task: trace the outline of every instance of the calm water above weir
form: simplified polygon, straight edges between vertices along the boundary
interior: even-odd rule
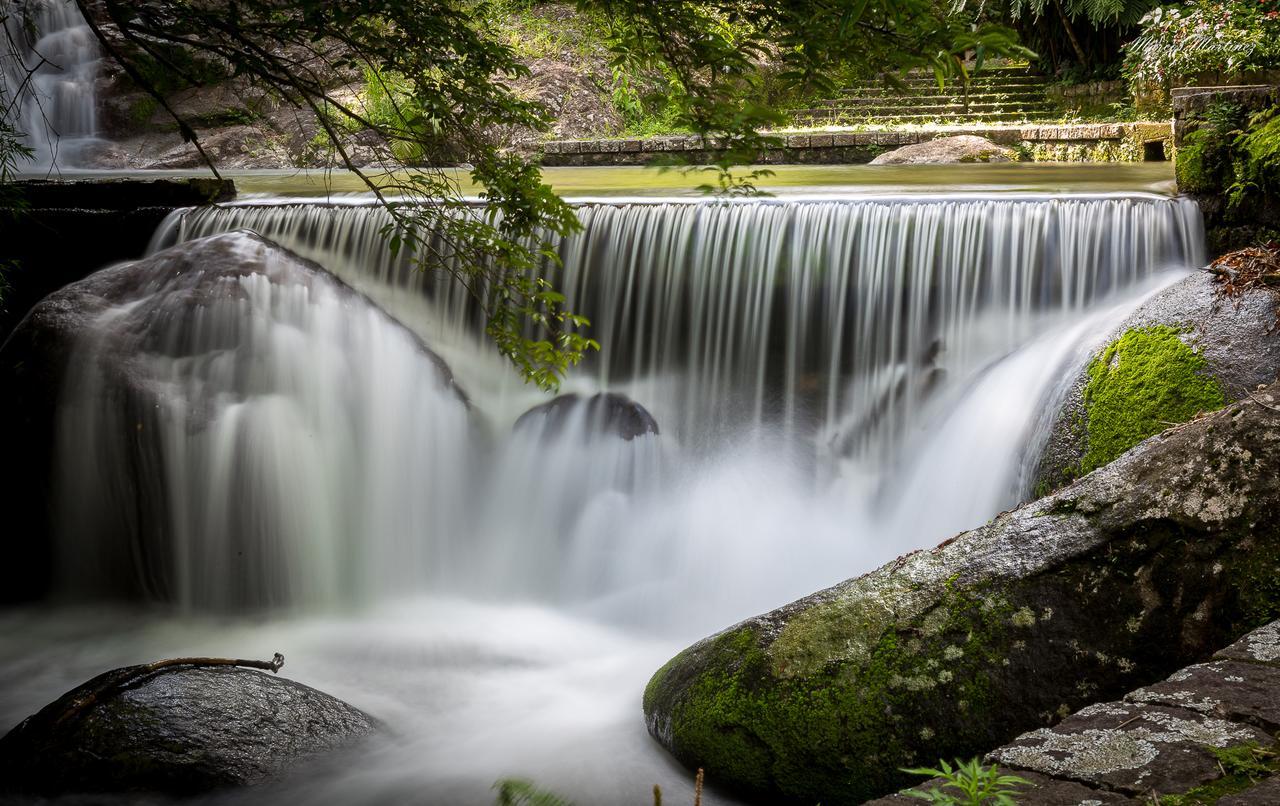
[[[1005,164],[923,165],[769,166],[774,175],[757,181],[760,190],[780,196],[831,195],[907,192],[917,193],[1000,192],[1010,191],[1060,193],[1148,192],[1172,195],[1175,189],[1172,162],[1142,163],[1086,164],[1021,163]],[[543,169],[544,179],[559,193],[572,198],[591,197],[699,197],[697,186],[706,181],[701,174],[639,167],[591,168],[558,167]],[[242,196],[263,197],[275,196],[317,197],[366,193],[361,179],[347,171],[293,170],[224,171],[226,177],[234,180]],[[62,170],[51,174],[47,171],[28,172],[29,178],[97,178],[122,177],[209,176],[207,171],[159,171],[133,172]],[[466,171],[452,170],[464,192],[475,190]]]
[[[342,697],[389,723],[395,739],[266,789],[225,796],[228,802],[491,804],[494,779],[523,775],[579,804],[647,803],[657,782],[671,803],[691,802],[692,778],[647,738],[639,698],[651,673],[688,642],[978,524],[1021,499],[1055,400],[1096,343],[1138,303],[1203,261],[1198,210],[1167,194],[1168,166],[1013,166],[779,169],[780,199],[729,203],[693,198],[680,177],[628,170],[558,169],[547,174],[560,191],[579,197],[584,231],[560,243],[560,287],[593,322],[605,348],[566,383],[566,391],[623,391],[650,409],[663,431],[628,443],[510,433],[517,416],[546,397],[518,382],[481,339],[458,294],[410,270],[380,242],[381,212],[367,205],[298,203],[321,194],[309,176],[237,175],[249,203],[177,214],[157,236],[157,247],[249,228],[319,262],[410,328],[446,359],[473,403],[470,415],[421,380],[435,370],[381,319],[359,318],[343,299],[242,278],[228,301],[211,303],[198,326],[164,286],[96,322],[85,344],[109,343],[138,311],[155,312],[145,367],[170,382],[147,446],[173,483],[158,508],[177,556],[203,558],[171,573],[172,608],[113,610],[65,591],[65,605],[0,612],[0,722],[13,724],[80,681],[110,667],[177,655],[287,656],[284,674]],[[103,550],[93,528],[116,503],[101,480],[132,471],[111,426],[117,415],[89,349],[68,377],[60,487],[83,517],[61,537],[81,557]],[[190,513],[246,512],[290,537],[248,558],[257,576],[247,581],[228,552],[236,525]],[[243,612],[229,589],[283,592],[272,611]],[[62,568],[64,578],[93,584],[96,562]],[[228,350],[228,333],[247,334]]]

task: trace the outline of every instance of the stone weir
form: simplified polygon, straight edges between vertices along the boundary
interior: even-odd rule
[[[982,137],[1000,145],[1022,146],[1034,161],[1146,161],[1167,159],[1173,129],[1167,122],[1071,124],[1004,124],[925,127],[884,130],[818,130],[809,132],[777,133],[781,146],[759,154],[759,164],[862,164],[891,149],[940,138],[965,135]],[[695,164],[708,163],[718,154],[713,144],[693,134],[660,137],[553,141],[546,143],[542,161],[543,166],[610,166],[645,165],[674,157]]]
[[[236,194],[232,181],[207,178],[168,178],[164,179],[103,179],[60,181],[26,180],[12,184],[20,213],[0,216],[0,233],[7,286],[0,308],[0,344],[28,311],[43,297],[113,262],[141,258],[162,220],[175,209],[231,200]]]

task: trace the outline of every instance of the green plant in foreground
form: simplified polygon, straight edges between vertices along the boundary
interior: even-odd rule
[[[901,794],[944,806],[1016,806],[1015,794],[1019,785],[1029,785],[1030,782],[1020,777],[1002,773],[997,766],[983,766],[976,757],[967,761],[956,760],[955,769],[943,759],[939,761],[940,769],[928,768],[902,769],[907,773],[945,780],[940,786],[926,790],[906,790]]]
[[[551,793],[539,789],[531,782],[525,779],[505,778],[495,783],[494,788],[498,792],[496,806],[572,806],[569,802]]]

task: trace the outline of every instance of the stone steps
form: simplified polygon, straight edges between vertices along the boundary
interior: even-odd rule
[[[1047,83],[1044,78],[1027,74],[1025,67],[990,67],[971,80],[967,91],[952,85],[940,89],[932,74],[914,73],[892,84],[874,80],[853,82],[833,97],[815,100],[808,107],[792,110],[791,115],[796,125],[829,125],[835,123],[924,123],[935,119],[971,123],[988,123],[1042,120],[1057,116],[1045,90]]]
[[[849,99],[826,99],[815,102],[811,108],[835,108],[870,106],[896,106],[911,107],[919,104],[934,105],[963,104],[967,101],[970,105],[1001,102],[1041,102],[1044,96],[1031,92],[1004,93],[990,92],[971,94],[967,97],[957,94],[952,94],[909,96],[894,95],[876,96],[865,96]]]
[[[1254,631],[1214,656],[1209,662],[1189,666],[1158,683],[1134,690],[1121,701],[1092,704],[1054,725],[1026,733],[988,755],[986,762],[1029,781],[1015,796],[1016,802],[1031,804],[1148,804],[1163,796],[1187,795],[1186,803],[1200,803],[1197,788],[1210,786],[1223,796],[1218,806],[1272,806],[1280,802],[1280,777],[1276,776],[1276,734],[1280,729],[1280,624],[1279,620]],[[1261,766],[1246,775],[1224,760],[1224,751],[1248,754],[1250,744],[1261,750],[1253,760]],[[870,802],[867,806],[896,806],[922,802],[899,793]],[[919,793],[942,785],[937,778],[914,788]]]
[[[849,112],[848,110],[833,110],[832,112],[795,118],[796,125],[803,126],[838,125],[853,125],[863,123],[888,124],[924,124],[935,122],[950,124],[973,125],[1043,121],[1054,117],[1050,113],[1042,112],[968,113],[958,110],[953,113],[943,114],[908,114],[873,116]]]

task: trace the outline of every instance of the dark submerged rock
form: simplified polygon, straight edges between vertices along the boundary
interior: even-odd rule
[[[1250,289],[1235,297],[1225,296],[1212,275],[1201,270],[1172,286],[1142,305],[1110,336],[1093,360],[1105,360],[1114,376],[1126,375],[1136,382],[1110,397],[1111,403],[1090,397],[1090,367],[1081,371],[1056,419],[1031,483],[1036,495],[1044,494],[1093,469],[1091,455],[1119,453],[1171,424],[1185,421],[1202,409],[1214,409],[1280,377],[1280,326],[1276,316],[1278,293],[1264,289]],[[1090,446],[1090,434],[1109,434],[1113,446]],[[1176,352],[1164,349],[1176,339],[1187,348]]]
[[[644,692],[644,711],[650,733],[687,766],[705,768],[708,779],[771,803],[855,804],[911,782],[898,768],[935,763],[938,758],[972,757],[1094,701],[1114,697],[1203,658],[1242,633],[1275,617],[1280,607],[1280,476],[1280,383],[1242,401],[1154,438],[1054,495],[1000,515],[978,529],[736,626],[686,649],[655,674]],[[1276,645],[1259,639],[1255,652],[1268,654]]]
[[[659,435],[658,423],[644,407],[624,395],[613,393],[598,393],[588,398],[572,393],[559,396],[524,413],[515,423],[514,430],[541,427],[543,437],[558,436],[577,417],[582,417],[588,435],[613,435],[628,441],[647,434]]]
[[[86,682],[19,724],[0,741],[0,791],[50,794],[137,791],[193,794],[223,787],[255,784],[277,776],[298,763],[350,746],[379,730],[376,721],[353,706],[305,685],[255,670],[226,666],[172,666],[139,675],[140,666],[114,670]],[[107,686],[90,705],[80,708],[75,703]]]

